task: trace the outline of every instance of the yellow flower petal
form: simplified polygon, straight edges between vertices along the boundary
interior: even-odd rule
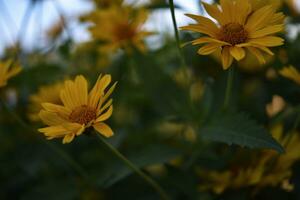
[[[74,139],[75,135],[76,134],[71,133],[67,135],[63,138],[63,144],[65,144],[69,143]]]
[[[107,111],[99,116],[96,120],[95,122],[97,123],[98,122],[104,121],[111,117],[111,116],[113,112],[113,106],[111,105]]]
[[[269,47],[273,47],[283,45],[284,40],[282,38],[273,36],[266,36],[266,37],[251,39],[249,42],[250,44],[264,46]]]
[[[197,15],[189,14],[184,14],[187,16],[195,20],[202,26],[207,29],[208,29],[212,32],[214,32],[214,34],[217,34],[219,30],[216,24],[211,20],[205,17]]]
[[[111,99],[106,102],[108,103],[105,103],[104,107],[101,100],[100,102],[98,106],[100,107],[96,110],[98,110],[97,115],[98,116],[112,104],[113,100]],[[104,99],[100,99],[102,100]]]
[[[61,124],[66,122],[66,119],[63,118],[58,115],[58,114],[44,110],[41,110],[39,114],[39,116],[44,123],[50,126],[60,125]]]
[[[233,61],[233,57],[230,55],[230,51],[229,48],[231,47],[224,47],[222,50],[221,54],[222,56],[222,65],[224,70],[228,69],[231,65]]]
[[[224,45],[216,43],[215,43],[212,43],[208,44],[202,47],[198,50],[198,54],[203,55],[208,55],[212,53],[222,46]]]
[[[81,124],[75,123],[65,123],[61,125],[67,130],[78,136],[79,135],[83,133],[85,129],[85,126]]]
[[[258,30],[267,25],[268,25],[269,21],[271,20],[273,16],[275,11],[271,5],[267,6],[265,6],[259,9],[252,14],[247,21],[246,25],[245,26],[246,29],[252,31]]]
[[[71,112],[71,110],[63,106],[50,103],[42,103],[42,107],[47,111],[51,112],[56,113],[60,116],[66,119],[69,115]]]
[[[208,29],[204,26],[199,24],[191,24],[191,25],[180,27],[180,31],[181,30],[193,31],[205,34],[215,38],[216,36],[216,32],[214,30]]]
[[[245,50],[243,48],[234,46],[235,47],[230,47],[230,53],[235,59],[239,61],[245,57]]]
[[[222,15],[223,15],[219,9],[217,5],[211,5],[204,2],[202,2],[203,5],[208,14],[215,19],[222,25],[225,24],[224,20]]]
[[[252,33],[250,31],[249,37],[252,38],[257,38],[265,36],[279,32],[283,30],[284,26],[283,24],[279,24],[281,25],[276,25],[268,26],[262,29],[256,31]]]
[[[113,136],[113,132],[110,127],[106,124],[102,122],[98,123],[97,123],[93,125],[93,126],[97,132],[98,132],[106,137],[109,137]]]
[[[259,50],[253,47],[246,47],[258,60],[261,64],[265,64],[266,63],[265,59]]]
[[[111,76],[109,75],[104,75],[102,78],[101,75],[100,75],[96,83],[93,88],[89,94],[89,99],[88,104],[92,107],[97,108],[97,106],[99,102],[100,98],[104,93],[104,91],[110,83],[111,81]]]
[[[222,41],[220,41],[220,40],[208,37],[203,37],[196,39],[192,41],[193,46],[194,45],[206,43],[217,43],[225,45],[230,45],[229,43]]]
[[[75,78],[75,86],[73,86],[77,89],[74,91],[73,92],[74,94],[78,100],[78,105],[87,105],[88,91],[88,85],[86,79],[81,75],[80,75]]]

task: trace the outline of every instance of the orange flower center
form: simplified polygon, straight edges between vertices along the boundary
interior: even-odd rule
[[[114,31],[115,35],[117,39],[117,40],[121,41],[122,40],[128,40],[132,38],[136,35],[136,30],[129,24],[123,23],[125,24],[120,24],[117,26],[116,27]]]
[[[82,105],[74,109],[71,113],[69,117],[69,120],[74,123],[84,124],[88,124],[91,121],[95,119],[96,119],[96,111],[95,109],[90,107],[86,105]]]
[[[248,32],[243,28],[245,27],[237,23],[229,23],[227,24],[222,26],[220,31],[219,34],[219,40],[227,42],[233,45],[244,43],[247,41],[248,37]]]

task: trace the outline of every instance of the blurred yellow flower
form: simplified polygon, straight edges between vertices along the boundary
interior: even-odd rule
[[[92,127],[101,134],[106,137],[110,137],[114,134],[109,126],[104,121],[108,119],[113,113],[112,99],[108,99],[115,87],[116,83],[108,89],[107,88],[111,81],[111,76],[109,75],[100,76],[91,91],[88,94],[88,84],[86,79],[82,75],[78,75],[74,81],[70,80],[65,81],[63,90],[60,93],[60,98],[63,104],[64,105],[58,105],[50,103],[42,103],[43,108],[40,112],[39,115],[42,120],[49,127],[38,129],[49,139],[58,138],[63,137],[63,143],[70,143],[75,137],[80,135],[84,132],[86,128]]]
[[[187,16],[197,21],[197,24],[192,24],[180,28],[183,30],[188,30],[204,34],[208,36],[198,38],[191,42],[193,45],[206,44],[197,51],[201,55],[207,55],[221,49],[221,56],[223,69],[228,69],[231,65],[234,59],[238,61],[242,60],[248,51],[255,56],[261,64],[265,63],[265,59],[262,53],[273,54],[268,47],[281,46],[284,40],[281,38],[272,35],[283,30],[284,26],[283,22],[284,16],[282,13],[276,13],[275,9],[271,4],[255,10],[251,9],[251,5],[249,0],[237,0],[233,1],[229,0],[221,0],[220,5],[210,5],[206,3],[202,3],[209,15],[215,19],[217,23],[208,18],[201,16],[191,14],[187,14]]]
[[[287,66],[289,67],[285,67],[279,71],[279,74],[286,78],[287,78],[297,83],[298,84],[300,84],[300,74],[298,70],[294,67],[292,66]]]
[[[299,149],[300,141],[299,132],[293,132],[283,135],[283,127],[280,123],[271,128],[271,132],[274,138],[286,147],[286,153],[278,155],[275,151],[269,150],[265,150],[261,152],[253,153],[251,155],[247,154],[249,163],[243,165],[239,162],[231,165],[229,170],[220,171],[197,169],[197,172],[203,181],[199,186],[199,190],[211,190],[218,194],[223,193],[227,189],[235,189],[252,186],[255,192],[264,187],[269,186],[273,187],[280,186],[289,191],[293,188],[285,182],[289,180],[292,174],[292,165],[300,159]]]
[[[0,87],[2,87],[6,85],[8,80],[12,77],[16,75],[21,72],[22,69],[18,64],[14,65],[12,60],[6,60],[8,61],[0,62]]]
[[[272,102],[270,102],[270,103],[266,105],[266,112],[269,117],[273,117],[274,116],[283,110],[286,104],[284,100],[281,96],[277,95],[274,95],[272,98]]]
[[[63,86],[64,86],[62,82],[59,82],[52,85],[42,86],[38,89],[37,93],[30,96],[29,99],[30,103],[29,108],[29,117],[32,121],[36,121],[40,120],[39,115],[39,113],[42,108],[42,103],[51,103],[61,105],[62,103],[61,99],[60,98],[60,92],[63,88]]]
[[[129,51],[134,47],[143,52],[147,50],[143,40],[145,37],[150,35],[153,33],[143,30],[143,26],[148,17],[148,12],[143,9],[135,9],[129,6],[119,7],[114,6],[109,9],[102,10],[98,10],[90,16],[90,20],[94,25],[91,27],[89,29],[93,38],[104,43],[99,47],[99,51],[103,53],[110,53],[122,48]]]

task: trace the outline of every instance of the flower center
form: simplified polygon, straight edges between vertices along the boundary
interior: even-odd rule
[[[130,39],[134,37],[136,33],[136,30],[133,29],[130,24],[127,24],[123,23],[125,24],[120,24],[117,26],[116,26],[115,30],[115,34],[118,40],[126,40]]]
[[[243,26],[237,23],[229,23],[227,24],[222,26],[219,35],[219,40],[227,42],[233,45],[244,43],[247,41],[248,37],[248,33],[244,28]]]
[[[96,111],[95,109],[90,107],[86,105],[82,105],[74,109],[69,116],[69,120],[74,123],[84,124],[88,124],[91,121],[95,119],[96,119]]]

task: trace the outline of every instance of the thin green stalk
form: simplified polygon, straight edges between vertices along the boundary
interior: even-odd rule
[[[109,143],[101,136],[98,133],[97,135],[99,139],[107,148],[111,150],[112,153],[116,156],[122,161],[131,169],[136,173],[150,185],[154,188],[163,200],[170,200],[169,196],[166,193],[160,185],[154,180],[149,176],[143,172],[130,161],[114,147]]]
[[[183,68],[185,69],[186,67],[186,65],[183,53],[181,49],[180,42],[179,34],[178,30],[177,25],[175,14],[175,11],[174,4],[173,0],[169,0],[169,5],[172,18],[174,31],[176,41],[178,49],[180,60]]]
[[[42,140],[44,143],[65,161],[82,177],[86,180],[87,184],[91,185],[90,184],[89,178],[88,176],[85,172],[83,168],[71,157],[65,152],[61,149],[45,140]],[[1,103],[5,109],[13,118],[17,122],[26,130],[31,133],[35,133],[40,134],[35,130],[33,129],[25,122],[14,112],[12,112],[8,105],[5,102],[1,97],[0,99]]]
[[[228,75],[226,89],[225,93],[224,106],[224,110],[227,110],[230,102],[230,98],[232,94],[232,89],[234,77],[234,66],[231,66],[228,71]]]

